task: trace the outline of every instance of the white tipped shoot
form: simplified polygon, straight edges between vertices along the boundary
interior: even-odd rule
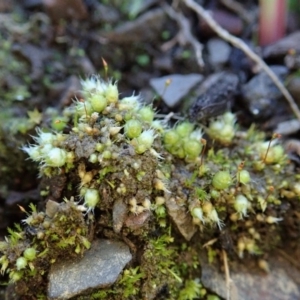
[[[46,166],[55,167],[61,167],[66,163],[67,153],[66,151],[57,147],[56,147],[54,148],[53,148],[48,152],[46,157],[45,158],[45,162]]]
[[[248,216],[247,215],[247,209],[249,208],[250,204],[247,198],[243,195],[239,194],[240,195],[237,195],[234,203],[234,207],[237,212],[240,216],[240,218]]]
[[[91,211],[93,211],[96,206],[99,202],[100,200],[100,196],[98,190],[90,188],[86,190],[84,197],[84,205],[88,208],[88,212]]]

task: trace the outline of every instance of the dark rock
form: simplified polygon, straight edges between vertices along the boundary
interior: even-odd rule
[[[40,80],[40,79],[43,75],[44,70],[43,66],[45,61],[49,58],[50,54],[47,50],[40,48],[31,44],[19,45],[14,45],[12,49],[14,53],[22,56],[30,62],[31,66],[31,78],[34,80]]]
[[[101,34],[111,42],[122,43],[131,43],[150,42],[157,39],[160,36],[163,29],[166,18],[164,11],[160,8],[154,9],[142,15],[135,20],[130,22],[124,23],[111,32]]]
[[[121,242],[101,239],[93,242],[90,250],[86,251],[82,259],[76,260],[68,260],[64,259],[52,265],[49,276],[48,295],[48,299],[57,300],[68,299],[96,289],[107,287],[114,283],[125,266],[132,258],[132,256],[127,245]]]
[[[218,77],[217,81],[208,88],[206,92],[202,95],[194,102],[189,111],[189,117],[191,121],[202,121],[212,117],[215,117],[221,114],[230,109],[233,103],[234,97],[237,91],[239,80],[237,76],[233,74],[225,72]]]
[[[23,3],[24,7],[28,8],[32,8],[30,9],[35,8],[41,6],[43,3],[43,1],[41,0],[24,0]]]
[[[280,99],[283,95],[281,93],[270,78],[265,72],[262,72],[252,78],[249,82],[242,87],[243,99],[246,106],[249,111],[254,117],[261,118],[267,118],[278,113],[279,109]],[[281,81],[284,80],[288,72],[287,68],[283,66],[272,66],[271,68]]]
[[[180,75],[176,74],[174,75],[166,76],[158,78],[151,79],[150,84],[155,91],[161,96],[163,100],[168,106],[172,108],[178,105],[180,102],[191,90],[193,88],[202,81],[203,77],[202,75],[198,74]],[[171,82],[166,88],[166,81],[169,80]]]
[[[296,77],[293,77],[288,81],[287,88],[289,92],[290,92],[294,99],[297,103],[299,106],[300,102],[300,77],[294,76]]]
[[[263,51],[263,57],[266,58],[270,58],[275,57],[282,56],[286,55],[292,48],[295,52],[300,52],[300,31],[297,31],[283,38],[279,41],[273,44],[266,47]]]
[[[159,1],[157,0],[144,0],[142,1],[135,1],[129,2],[129,4],[127,6],[127,12],[130,16],[134,17],[144,12],[152,6],[156,4]]]
[[[94,1],[97,3],[93,3],[91,8],[91,12],[93,16],[92,20],[93,24],[103,24],[107,23],[109,24],[113,24],[117,23],[120,19],[120,14],[117,9],[111,6],[102,4],[103,3],[98,3],[98,1]]]
[[[48,14],[54,23],[58,23],[61,19],[68,18],[78,20],[82,20],[87,18],[88,16],[87,8],[82,0],[66,0],[62,1],[56,0],[43,0],[43,3]]]

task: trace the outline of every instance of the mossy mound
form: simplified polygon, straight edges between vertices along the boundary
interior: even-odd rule
[[[34,277],[44,281],[51,262],[63,255],[82,254],[96,236],[125,239],[140,259],[132,263],[132,268],[125,270],[122,278],[116,283],[114,288],[99,291],[97,298],[122,299],[123,295],[152,299],[166,288],[172,299],[191,299],[206,294],[197,280],[196,250],[205,243],[217,240],[222,243],[211,243],[209,255],[219,247],[237,253],[241,259],[249,254],[264,254],[282,243],[284,227],[290,223],[291,214],[299,208],[300,182],[276,135],[269,141],[265,141],[264,135],[252,127],[246,132],[239,130],[233,114],[229,112],[211,121],[208,128],[185,121],[172,126],[167,124],[167,119],[158,120],[151,106],[143,105],[138,95],[119,99],[117,84],[94,77],[82,82],[83,98],[75,101],[73,106],[65,109],[66,120],[55,120],[61,131],[52,132],[39,129],[33,145],[24,146],[23,150],[39,165],[40,176],[46,178],[42,193],[46,198],[48,206],[53,205],[53,200],[61,202],[64,197],[72,200],[64,202],[49,217],[49,206],[44,213],[33,212],[24,220],[25,228],[18,227],[16,231],[11,230],[9,239],[0,245],[2,272],[8,271],[11,280],[19,287],[26,282],[28,288],[20,294],[33,295],[35,286],[28,282]],[[39,254],[21,268],[17,262],[27,248],[34,248]],[[59,195],[54,195],[53,186],[63,177]],[[182,258],[192,253],[194,257],[186,260]],[[294,224],[299,224],[299,220],[294,218]]]

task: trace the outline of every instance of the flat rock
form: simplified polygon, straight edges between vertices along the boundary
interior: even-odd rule
[[[184,75],[174,74],[176,75],[171,75],[158,78],[151,79],[150,82],[151,87],[161,96],[163,100],[168,106],[172,108],[179,104],[183,97],[184,97],[198,84],[203,80],[203,75],[197,74],[192,74]],[[171,81],[170,85],[166,87],[166,81]]]
[[[271,271],[267,273],[258,268],[256,263],[253,261],[248,263],[234,262],[229,262],[230,276],[232,280],[231,289],[231,298],[229,299],[236,300],[240,299],[247,300],[255,300],[259,299],[270,300],[295,300],[300,299],[300,288],[299,283],[300,273],[298,269],[279,254],[276,254],[268,259],[268,263]],[[206,288],[208,288],[226,299],[226,286],[225,275],[215,266],[207,263],[207,255],[203,254],[200,257],[202,276],[201,281]]]
[[[193,220],[192,219],[191,214],[188,213],[186,208],[176,202],[176,200],[165,193],[166,202],[166,206],[168,211],[168,214],[172,220],[175,224],[179,231],[186,240],[189,241],[197,231],[198,227],[197,226],[193,224]]]
[[[132,258],[132,256],[127,245],[119,241],[101,239],[93,242],[91,249],[85,252],[84,256],[78,260],[62,260],[58,261],[52,266],[49,274],[48,299],[55,300],[62,300],[71,298],[93,290],[110,286],[114,283],[125,266]]]

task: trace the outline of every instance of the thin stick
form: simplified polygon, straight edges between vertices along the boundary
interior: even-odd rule
[[[184,44],[189,43],[194,49],[195,54],[197,62],[200,68],[204,68],[204,62],[202,57],[202,53],[203,45],[193,36],[191,32],[192,32],[190,23],[186,17],[181,13],[175,11],[171,6],[167,5],[163,5],[163,7],[166,13],[173,19],[177,21],[179,28],[180,26],[180,32],[176,35],[178,36],[180,41]]]
[[[284,96],[288,102],[292,110],[298,119],[300,120],[300,111],[297,105],[294,100],[290,94],[281,82],[276,75],[260,57],[252,51],[246,43],[240,39],[232,35],[227,31],[222,28],[212,17],[210,13],[201,6],[192,0],[182,0],[186,5],[197,13],[200,17],[204,19],[207,24],[223,39],[230,43],[237,48],[241,49],[246,55],[260,66],[264,70],[281,92]]]
[[[231,281],[229,269],[227,255],[226,251],[223,249],[222,248],[222,252],[224,267],[225,271],[226,285],[226,300],[230,300],[231,298]]]

